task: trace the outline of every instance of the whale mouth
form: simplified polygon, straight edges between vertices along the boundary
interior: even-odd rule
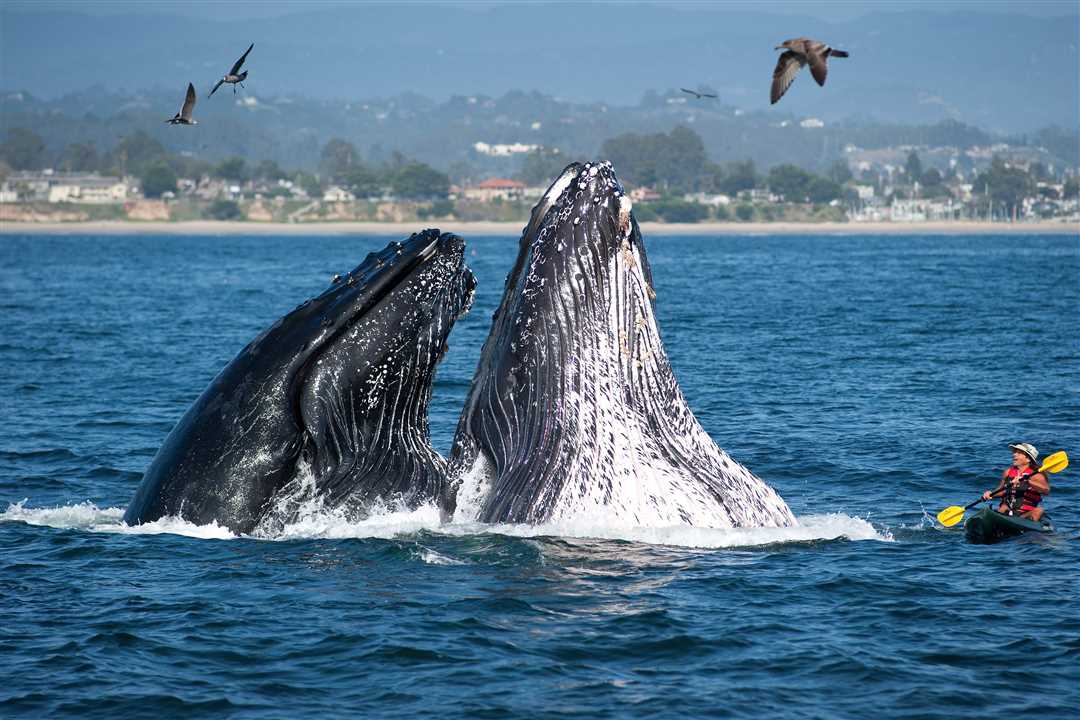
[[[419,268],[440,256],[445,257],[448,271],[459,270],[469,277],[475,289],[475,279],[464,263],[464,240],[458,236],[433,230],[426,230],[403,241],[393,241],[382,251],[370,253],[358,267],[344,276],[336,276],[331,287],[312,302],[324,305],[324,323],[346,322],[364,315],[381,302]],[[339,315],[339,320],[329,319],[333,314]]]
[[[327,395],[336,400],[358,394],[358,385],[370,380],[380,363],[395,362],[407,355],[414,375],[428,375],[448,352],[447,338],[454,323],[470,309],[476,290],[476,278],[465,262],[465,242],[459,236],[434,229],[418,233],[403,242],[393,241],[383,250],[369,254],[357,268],[338,280],[313,302],[323,333],[307,347],[304,358],[290,378],[288,395],[294,419],[309,439],[315,438],[314,447],[323,445],[316,439],[321,433],[310,425],[314,395]],[[354,436],[355,427],[344,431],[338,433]],[[411,343],[414,348],[406,353],[401,350]],[[385,343],[376,342],[375,338],[389,338]],[[346,373],[335,368],[348,368]]]
[[[529,330],[545,324],[550,332],[557,328],[544,320],[553,316],[561,318],[562,333],[570,332],[612,302],[616,295],[635,305],[652,303],[655,299],[651,270],[641,240],[640,231],[632,213],[632,202],[617,178],[610,162],[571,163],[552,184],[535,208],[521,239],[517,263],[508,277],[504,305],[515,308],[511,333],[517,336],[513,349],[545,340]],[[634,329],[635,318],[616,320],[628,333]],[[561,345],[562,339],[548,337],[549,345]]]
[[[570,163],[552,184],[534,209],[530,221],[523,234],[522,242],[533,244],[547,236],[562,234],[564,239],[574,237],[594,241],[598,237],[615,246],[629,240],[635,228],[632,213],[632,203],[615,174],[612,164],[606,161],[591,163]],[[572,232],[577,227],[581,232]]]
[[[509,276],[455,433],[450,476],[454,493],[445,504],[444,513],[486,522],[558,522],[605,513],[612,519],[637,526],[703,525],[721,527],[791,523],[794,517],[776,493],[717,446],[693,415],[682,394],[663,345],[656,311],[651,270],[632,207],[609,162],[570,164],[538,202],[520,240],[517,261]]]
[[[415,234],[404,241],[394,241],[381,251],[370,253],[357,268],[343,276],[335,276],[330,288],[310,302],[326,331],[319,341],[310,345],[314,355],[320,346],[329,345],[381,305],[389,301],[396,292],[419,274],[425,273],[415,292],[426,296],[415,300],[441,301],[456,307],[451,314],[452,320],[460,319],[471,308],[477,283],[474,275],[465,263],[465,242],[460,236],[431,229]]]
[[[426,419],[436,367],[446,351],[446,341],[456,319],[468,309],[477,282],[464,262],[464,240],[454,235],[428,229],[371,254],[345,277],[336,276],[327,290],[294,308],[251,341],[221,370],[173,428],[152,461],[124,517],[130,525],[174,514],[202,523],[214,520],[238,532],[248,532],[262,521],[275,522],[288,516],[290,506],[280,493],[295,482],[310,478],[319,498],[349,503],[358,511],[411,489],[410,502],[421,503],[438,497],[445,475],[445,462],[431,445]]]
[[[436,367],[449,351],[448,336],[457,319],[469,311],[475,294],[476,278],[464,262],[465,242],[456,235],[429,229],[368,256],[355,272],[339,282],[324,294],[329,302],[345,310],[339,317],[328,317],[331,330],[292,376],[289,399],[300,435],[298,458],[314,473],[319,501],[360,511],[374,502],[408,494],[400,481],[405,476],[415,481],[414,496],[435,496],[445,473],[445,462],[430,445],[426,416]],[[306,495],[300,473],[282,489],[264,522],[278,523],[295,511],[294,503]]]

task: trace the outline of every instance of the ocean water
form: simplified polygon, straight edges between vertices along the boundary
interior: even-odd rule
[[[646,237],[664,342],[689,403],[717,443],[779,490],[800,520],[790,529],[632,528],[604,516],[552,527],[440,525],[433,509],[379,515],[359,524],[319,515],[267,541],[170,520],[130,529],[121,517],[150,459],[173,424],[224,364],[258,332],[389,240],[373,237],[1,237],[0,242],[0,396],[0,717],[161,717],[596,718],[648,717],[855,718],[1078,717],[1080,691],[1080,238],[1072,237]],[[1059,532],[980,548],[932,522],[938,509],[974,500],[1010,460],[1006,444],[1020,440],[1073,454],[1077,466],[1054,476],[1048,507]],[[455,327],[436,387],[430,420],[436,446],[445,452],[516,248],[516,238],[469,238],[468,259],[480,282],[474,309]]]

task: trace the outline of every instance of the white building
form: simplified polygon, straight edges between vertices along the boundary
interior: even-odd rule
[[[57,173],[51,170],[39,172],[15,172],[8,176],[0,188],[0,196],[3,202],[32,201],[55,203],[72,203],[103,204],[124,202],[133,191],[133,179],[100,176],[96,174]]]
[[[628,194],[633,202],[646,202],[660,200],[662,196],[659,192],[647,187],[639,187],[631,189]]]
[[[683,196],[683,200],[687,202],[694,202],[709,206],[726,206],[732,203],[730,196],[723,194],[711,194],[703,192],[689,193]]]
[[[331,186],[325,190],[323,197],[323,201],[328,202],[349,202],[355,200],[355,196],[349,191],[338,186]]]
[[[495,157],[507,157],[516,154],[522,154],[531,152],[540,148],[542,146],[535,144],[514,143],[510,144],[490,144],[483,142],[477,142],[472,146],[477,153]]]
[[[55,180],[49,187],[48,202],[53,203],[67,202],[95,204],[122,203],[128,198],[129,185],[121,179],[91,175],[54,175]]]

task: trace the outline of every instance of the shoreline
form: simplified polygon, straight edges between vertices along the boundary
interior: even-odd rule
[[[104,221],[26,223],[6,221],[0,223],[0,235],[63,235],[67,234],[134,235],[342,235],[349,234],[406,236],[428,227],[435,227],[464,236],[519,236],[526,222],[463,222],[459,221],[387,222],[272,223],[199,220],[182,222]],[[643,235],[981,235],[1023,235],[1046,234],[1080,235],[1080,222],[993,223],[952,221],[944,222],[800,223],[775,222],[771,223],[667,223],[645,222],[640,224]]]

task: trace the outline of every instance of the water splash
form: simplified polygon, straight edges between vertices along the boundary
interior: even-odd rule
[[[439,510],[431,505],[413,510],[385,509],[359,521],[347,519],[335,511],[310,512],[271,536],[260,536],[254,539],[274,541],[305,539],[389,539],[413,536],[421,532],[456,537],[484,535],[503,535],[521,538],[548,537],[587,539],[621,540],[651,545],[717,549],[837,540],[893,542],[894,537],[888,530],[877,528],[867,520],[838,513],[800,517],[798,525],[784,528],[715,528],[680,526],[654,528],[608,525],[589,520],[535,525],[468,522],[441,523]],[[99,508],[90,502],[51,508],[27,508],[24,501],[11,504],[0,516],[0,522],[20,522],[30,525],[132,535],[167,533],[202,539],[239,539],[249,536],[238,536],[215,523],[199,526],[172,516],[138,526],[128,526],[123,521],[124,508]],[[433,564],[450,564],[458,562],[423,547],[420,559]]]
[[[26,508],[27,498],[17,503],[12,503],[0,516],[0,522],[20,522],[31,525],[65,529],[77,529],[91,532],[144,535],[169,533],[201,539],[234,539],[238,537],[225,528],[215,523],[199,526],[175,517],[166,517],[153,522],[131,527],[123,522],[124,507],[98,508],[95,504],[88,502],[72,505],[48,508]]]

